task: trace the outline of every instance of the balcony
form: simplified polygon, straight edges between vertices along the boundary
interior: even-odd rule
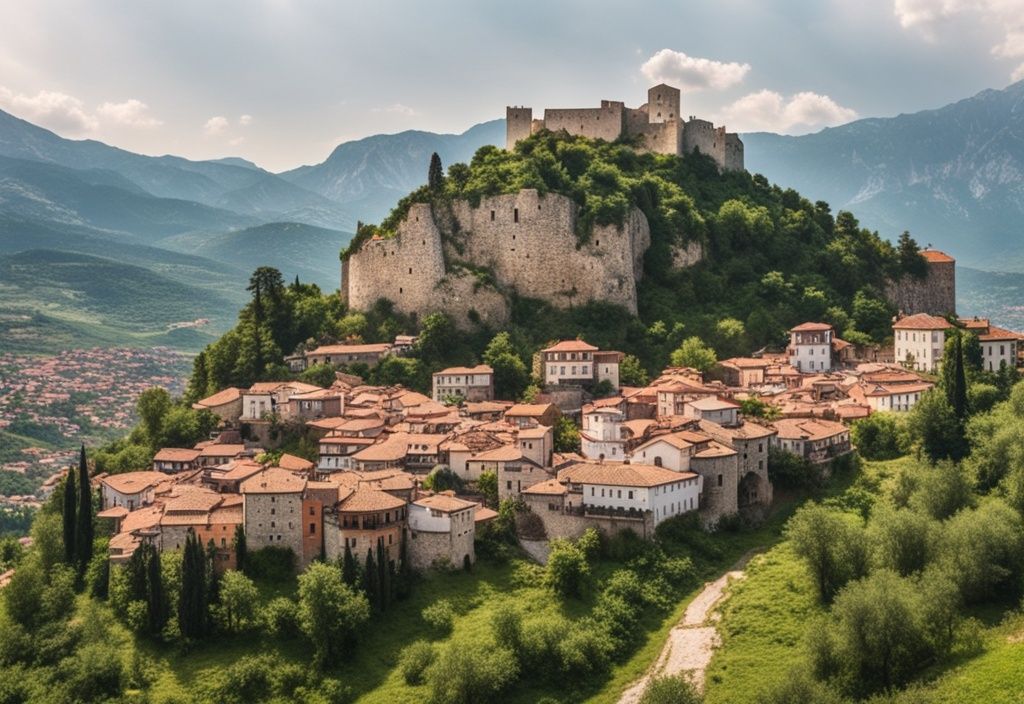
[[[599,506],[587,505],[583,507],[583,515],[590,517],[605,517],[620,520],[624,520],[643,521],[646,515],[650,513],[649,511],[632,508],[627,509],[620,507],[605,507]]]

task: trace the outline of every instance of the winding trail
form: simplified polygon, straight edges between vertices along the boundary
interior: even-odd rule
[[[697,689],[703,689],[705,670],[719,641],[715,623],[720,615],[713,609],[722,598],[725,590],[731,582],[741,579],[745,576],[744,568],[751,558],[762,550],[758,548],[747,552],[726,572],[716,580],[706,584],[704,588],[687,607],[680,622],[670,630],[666,643],[656,661],[645,675],[631,685],[623,693],[617,704],[637,704],[650,680],[656,676],[671,675],[686,672]]]

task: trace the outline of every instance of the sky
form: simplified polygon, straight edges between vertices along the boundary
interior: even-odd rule
[[[863,117],[886,116],[936,107],[1024,78],[1024,0],[716,0],[712,2],[605,2],[601,0],[373,0],[369,2],[329,0],[0,0],[0,108],[70,138],[90,138],[146,154],[176,154],[197,159],[241,156],[275,172],[322,161],[338,143],[374,134],[414,129],[458,133],[482,121],[503,117],[505,106],[589,107],[609,98],[640,106],[650,85],[661,80],[683,89],[683,114],[710,119],[735,131],[765,130],[798,135]]]

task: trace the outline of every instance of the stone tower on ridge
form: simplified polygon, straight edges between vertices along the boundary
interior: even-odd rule
[[[711,157],[722,170],[744,170],[743,144],[737,134],[727,132],[724,126],[715,127],[711,122],[694,118],[684,121],[680,113],[681,99],[680,89],[664,84],[659,84],[648,89],[648,102],[638,108],[627,108],[622,101],[603,100],[597,108],[545,109],[543,119],[534,119],[532,107],[506,107],[506,148],[512,150],[517,142],[543,129],[555,132],[563,130],[570,134],[608,141],[613,141],[624,136],[637,138],[639,149],[655,153],[681,155],[698,151]]]

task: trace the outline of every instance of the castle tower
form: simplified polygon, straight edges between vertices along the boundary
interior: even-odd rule
[[[648,101],[647,106],[649,123],[660,123],[670,120],[680,120],[680,90],[665,84],[660,84],[648,89]]]
[[[508,106],[506,109],[506,150],[512,150],[517,142],[530,136],[532,132],[532,108],[526,107],[514,107]]]

